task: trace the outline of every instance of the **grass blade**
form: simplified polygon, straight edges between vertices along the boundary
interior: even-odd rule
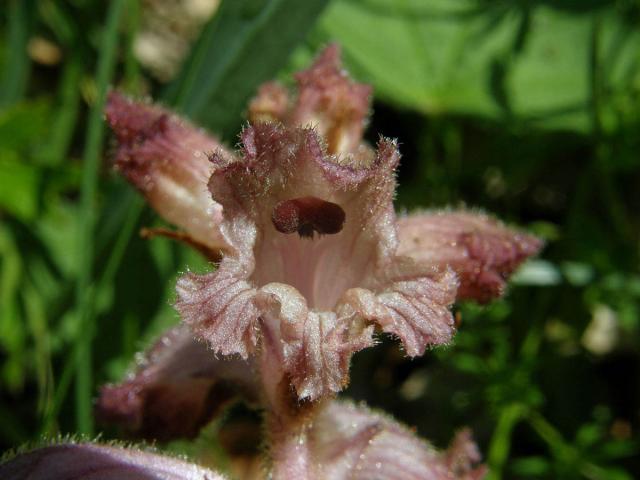
[[[311,28],[324,7],[328,4],[328,0],[307,0],[303,2],[296,0],[224,0],[219,10],[206,27],[183,70],[164,95],[166,99],[189,116],[217,133],[229,135],[235,133],[241,122],[241,115],[247,100],[259,84],[273,77],[286,63],[290,54]]]
[[[2,78],[0,85],[0,107],[12,104],[23,96],[26,87],[30,64],[30,60],[27,54],[27,44],[33,22],[35,9],[35,0],[13,0],[9,6],[9,26],[7,34],[8,57],[4,66]]]
[[[92,435],[93,423],[91,407],[92,389],[92,360],[91,347],[94,328],[93,323],[94,319],[92,302],[93,296],[93,274],[92,270],[94,250],[93,236],[95,223],[96,201],[99,162],[104,138],[103,112],[106,94],[113,75],[116,61],[116,48],[118,40],[119,26],[126,2],[125,0],[114,0],[110,6],[101,44],[97,72],[97,98],[89,113],[87,134],[83,158],[84,163],[81,190],[81,210],[82,220],[78,235],[78,244],[80,249],[76,298],[78,313],[78,347],[76,355],[76,413],[77,429],[79,433]]]

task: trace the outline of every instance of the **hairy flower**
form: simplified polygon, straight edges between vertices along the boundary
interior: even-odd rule
[[[426,212],[397,218],[394,211],[395,173],[400,157],[396,141],[381,138],[374,149],[361,139],[369,111],[371,88],[352,81],[341,67],[338,48],[330,45],[309,69],[297,75],[297,94],[274,82],[263,85],[249,107],[249,124],[241,131],[239,151],[233,152],[166,110],[111,94],[106,117],[117,137],[116,165],[161,215],[181,231],[161,232],[185,241],[219,262],[212,272],[202,275],[187,273],[178,280],[176,307],[184,323],[161,338],[125,383],[104,387],[96,404],[99,418],[126,426],[135,434],[163,439],[193,435],[236,392],[263,403],[272,478],[479,480],[486,474],[467,431],[458,435],[449,450],[441,454],[388,417],[357,406],[327,399],[347,385],[351,355],[373,343],[376,329],[399,338],[408,356],[422,355],[427,347],[448,342],[456,330],[450,307],[457,298],[485,302],[502,294],[508,276],[542,245],[537,239],[510,229],[486,215],[469,211]],[[259,360],[249,358],[259,351]]]
[[[267,122],[278,122],[290,126],[312,126],[321,137],[325,139],[327,151],[331,154],[354,153],[367,147],[362,141],[362,135],[366,125],[372,87],[351,81],[340,65],[340,52],[337,45],[330,45],[320,55],[314,64],[308,70],[297,73],[298,95],[293,100],[285,88],[274,82],[270,82],[260,87],[258,94],[251,102],[249,108],[249,118],[252,123]]]
[[[290,126],[280,123],[257,123],[246,128],[241,135],[241,150],[235,158],[220,150],[212,154],[213,171],[208,185],[214,200],[222,206],[223,219],[219,228],[230,249],[215,272],[205,275],[188,274],[179,280],[177,308],[185,322],[218,353],[249,356],[261,336],[275,338],[276,356],[301,398],[314,399],[341,390],[347,381],[350,354],[372,343],[373,321],[385,331],[400,337],[409,355],[421,355],[427,345],[448,342],[455,328],[449,308],[455,298],[457,280],[452,270],[397,255],[396,221],[392,202],[399,154],[394,141],[381,139],[375,152],[368,148],[341,154],[330,154],[322,137],[313,129]],[[319,101],[318,108],[325,124],[344,122]],[[325,55],[318,62],[336,60]],[[324,71],[315,65],[310,72]]]
[[[278,365],[273,372],[290,380],[300,398],[316,399],[340,391],[347,382],[351,354],[373,343],[374,326],[401,339],[408,356],[421,355],[427,346],[449,342],[456,328],[449,308],[457,297],[487,301],[502,293],[505,279],[521,261],[538,250],[540,243],[532,237],[512,231],[485,216],[468,212],[419,214],[397,219],[393,207],[396,168],[400,157],[395,141],[382,138],[375,150],[361,140],[369,109],[370,87],[354,83],[341,68],[338,48],[330,45],[307,71],[297,74],[297,96],[274,82],[264,85],[249,106],[250,125],[242,131],[240,151],[233,153],[185,122],[157,107],[135,103],[113,93],[106,114],[119,142],[116,158],[118,167],[144,193],[161,215],[184,230],[187,239],[211,252],[225,252],[216,270],[205,275],[187,274],[178,281],[176,306],[185,324],[217,354],[249,357],[262,341]]]
[[[313,458],[304,472],[283,470],[279,478],[338,480],[348,479],[360,480],[481,480],[486,473],[486,468],[479,464],[480,455],[467,429],[457,434],[448,450],[439,452],[388,416],[348,402],[333,401],[323,406],[316,416],[314,422],[296,442],[299,445],[308,444]],[[19,454],[0,465],[0,478],[11,480],[65,479],[72,478],[115,480],[125,479],[156,480],[224,480],[223,476],[212,471],[181,460],[131,448],[85,443],[62,443]]]
[[[455,270],[460,281],[457,298],[462,299],[471,299],[485,303],[503,294],[506,287],[506,280],[525,259],[537,253],[543,243],[533,236],[511,230],[495,219],[483,213],[464,211],[441,211],[418,213],[400,218],[398,222],[399,252],[418,260],[426,261],[438,266],[448,265]]]

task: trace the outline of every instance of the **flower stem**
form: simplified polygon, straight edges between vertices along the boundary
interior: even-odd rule
[[[267,334],[263,339],[263,346],[259,367],[261,380],[265,397],[266,413],[265,427],[269,446],[271,478],[275,480],[297,479],[304,480],[313,480],[321,478],[318,471],[319,467],[312,459],[309,433],[313,425],[313,420],[324,404],[323,402],[307,402],[299,400],[288,377],[282,369],[283,362],[280,353],[277,349],[277,342],[272,342]]]

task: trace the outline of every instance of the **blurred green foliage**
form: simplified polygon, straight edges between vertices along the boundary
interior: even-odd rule
[[[463,323],[454,343],[409,362],[391,340],[356,356],[348,395],[390,412],[442,447],[461,426],[471,426],[491,468],[491,478],[552,478],[631,479],[640,475],[640,194],[640,2],[636,0],[310,0],[226,0],[206,25],[179,73],[168,86],[154,79],[136,57],[134,45],[147,9],[161,1],[8,0],[0,13],[0,446],[4,449],[54,433],[95,433],[89,412],[98,384],[119,379],[135,354],[163,328],[178,321],[169,304],[178,271],[208,268],[197,255],[165,240],[142,241],[136,234],[139,228],[160,221],[110,168],[109,144],[101,114],[105,91],[112,86],[140,95],[149,95],[185,112],[232,143],[242,124],[243,105],[259,83],[277,74],[284,79],[330,40],[342,44],[347,67],[357,79],[374,84],[376,99],[369,134],[398,137],[403,154],[398,200],[400,210],[465,204],[481,207],[542,236],[548,242],[542,258],[527,263],[516,277],[506,298],[486,307],[457,305]],[[54,46],[60,57],[48,63],[33,48],[38,39]]]

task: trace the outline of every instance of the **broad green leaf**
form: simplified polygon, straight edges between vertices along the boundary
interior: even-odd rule
[[[241,114],[249,97],[253,94],[259,84],[272,78],[287,62],[292,51],[313,26],[317,17],[329,0],[224,0],[218,11],[206,27],[183,70],[166,94],[168,100],[191,117],[214,131],[227,134],[236,132],[241,122]]]
[[[451,113],[478,115],[495,119],[515,119],[546,128],[559,128],[585,131],[593,126],[593,109],[597,109],[606,127],[611,128],[630,115],[629,101],[640,89],[640,32],[625,25],[625,19],[612,7],[608,10],[591,6],[579,6],[579,12],[526,2],[482,2],[478,0],[413,0],[335,0],[319,22],[321,39],[338,41],[343,45],[349,66],[363,80],[373,83],[377,95],[402,106],[428,114]],[[597,103],[593,103],[594,88],[598,88]]]
[[[336,0],[322,18],[320,26],[327,38],[338,41],[343,45],[347,59],[364,80],[373,82],[377,95],[422,112],[435,113],[464,109],[470,112],[491,115],[499,114],[499,108],[488,91],[487,60],[500,55],[500,51],[510,40],[517,25],[516,19],[509,19],[502,25],[496,25],[492,35],[486,35],[487,23],[491,19],[469,11],[476,3],[471,1],[453,2],[442,0],[423,2],[412,2]],[[474,49],[468,48],[473,43]]]

